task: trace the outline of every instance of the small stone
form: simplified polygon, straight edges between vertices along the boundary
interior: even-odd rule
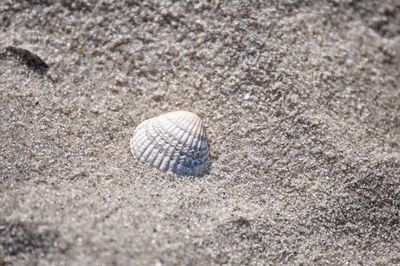
[[[34,71],[41,73],[45,73],[48,69],[49,67],[40,57],[33,53],[28,50],[17,47],[11,46],[9,46],[5,48],[6,51],[5,56],[17,58],[21,61],[20,62],[24,64],[29,68]]]

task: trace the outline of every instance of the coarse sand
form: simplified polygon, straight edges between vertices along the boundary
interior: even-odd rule
[[[0,9],[0,265],[370,265],[400,265],[400,4],[399,0],[247,1],[189,1],[1,0]],[[205,122],[212,159],[210,172],[202,177],[189,179],[149,168],[134,160],[129,148],[129,140],[136,126],[145,119],[174,110],[187,110],[197,113]],[[21,55],[15,47],[26,49],[43,60],[43,68],[28,60],[28,54]]]

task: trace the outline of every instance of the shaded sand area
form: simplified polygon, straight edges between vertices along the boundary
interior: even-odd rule
[[[196,1],[192,2],[158,1],[5,1],[0,2],[0,94],[0,265],[183,265],[346,264],[400,264],[400,7],[398,1],[235,1]],[[189,179],[147,168],[134,160],[129,149],[129,140],[136,126],[145,119],[174,110],[190,110],[202,117],[206,125],[212,159],[210,173],[200,178]],[[6,47],[10,45],[26,49],[38,55],[50,68],[41,72],[18,56],[7,56]]]

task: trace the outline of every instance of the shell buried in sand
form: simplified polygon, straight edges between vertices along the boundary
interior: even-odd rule
[[[166,171],[172,172],[178,175],[189,176],[199,176],[206,172],[208,168],[210,160],[209,151],[205,132],[201,118],[195,114],[187,111],[175,111],[158,116],[144,121],[137,127],[131,140],[130,145],[133,156],[138,160],[153,167]]]

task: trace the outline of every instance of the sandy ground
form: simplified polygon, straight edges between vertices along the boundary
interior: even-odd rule
[[[40,73],[20,59],[10,56],[0,58],[0,265],[263,265],[267,264],[316,265],[372,264],[388,265],[400,264],[400,1],[210,1],[88,1],[0,0],[0,52],[10,45],[27,49],[41,57],[50,67],[47,73]],[[147,168],[134,160],[129,149],[129,140],[135,127],[143,120],[165,112],[182,109],[193,111],[201,116],[206,124],[212,158],[210,173],[200,178],[189,179]]]

